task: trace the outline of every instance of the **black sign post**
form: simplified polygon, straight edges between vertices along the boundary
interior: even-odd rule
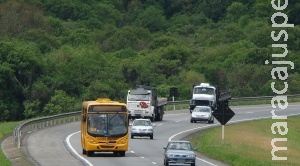
[[[229,93],[224,93],[221,97],[219,93],[218,94],[218,104],[217,108],[212,114],[222,125],[222,139],[224,142],[224,126],[235,114],[229,107],[228,102],[229,104],[229,99],[231,99],[231,94]]]
[[[211,114],[223,125],[225,125],[235,114],[229,107],[225,102],[220,102],[220,106]]]

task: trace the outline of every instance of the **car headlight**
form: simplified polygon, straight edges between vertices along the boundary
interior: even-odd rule
[[[190,158],[194,158],[195,156],[195,154],[189,154],[188,157]]]
[[[153,129],[148,129],[148,131],[153,131]]]
[[[196,115],[194,114],[192,114],[192,117],[196,117]]]
[[[170,158],[174,157],[174,154],[170,153],[167,153],[167,157],[171,157]]]
[[[137,129],[135,128],[131,128],[132,131]]]

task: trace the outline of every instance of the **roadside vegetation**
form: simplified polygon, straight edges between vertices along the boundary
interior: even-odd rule
[[[286,120],[281,120],[281,122],[287,122],[288,128],[288,134],[284,135],[276,134],[272,134],[271,127],[272,124],[280,121],[269,119],[252,121],[250,122],[245,122],[237,124],[227,125],[225,127],[224,141],[222,141],[222,127],[213,128],[199,133],[192,138],[192,143],[197,147],[199,152],[210,157],[229,164],[233,166],[293,166],[300,165],[300,146],[299,142],[300,134],[299,126],[300,116],[287,117],[289,118]],[[288,160],[284,161],[272,161],[271,149],[272,151],[271,140],[274,138],[287,138],[287,142],[277,142],[275,146],[288,147],[286,151],[279,151],[275,153],[276,156],[281,157],[287,157]]]
[[[1,123],[0,124],[0,143],[2,143],[2,142],[6,136],[10,135],[12,134],[14,129],[19,123],[20,122],[3,122]],[[4,154],[2,150],[2,147],[0,150],[0,156],[1,166],[11,166],[11,161],[8,160]]]
[[[87,0],[0,0],[0,123],[5,122],[0,131],[1,137],[12,132],[9,123],[68,112],[79,111],[82,100],[94,100],[99,97],[108,97],[116,100],[125,101],[127,90],[137,84],[147,84],[157,87],[159,96],[171,99],[169,95],[169,87],[178,87],[179,95],[175,100],[190,100],[192,86],[206,81],[214,85],[218,85],[225,90],[231,90],[233,97],[262,96],[274,96],[270,84],[274,81],[277,89],[282,89],[283,83],[273,79],[270,73],[273,67],[271,64],[265,65],[266,59],[270,62],[275,59],[270,55],[278,53],[282,54],[282,49],[273,49],[270,44],[278,44],[284,41],[282,37],[278,42],[272,41],[270,34],[274,29],[278,34],[278,29],[272,28],[270,19],[274,11],[269,1],[253,0],[203,0],[199,1],[191,0]],[[292,61],[295,65],[294,70],[288,69],[288,90],[285,94],[300,94],[300,68],[296,65],[300,64],[300,49],[299,45],[300,23],[300,7],[296,0],[289,2],[288,7],[283,12],[287,14],[289,23],[296,26],[287,30],[288,34],[288,54],[284,61]],[[171,111],[174,107],[168,107]]]

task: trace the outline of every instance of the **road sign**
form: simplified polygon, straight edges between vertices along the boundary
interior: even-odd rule
[[[178,88],[176,87],[170,87],[169,93],[170,91],[170,97],[178,97],[179,96],[178,92]]]
[[[229,108],[228,104],[223,103],[225,102],[220,102],[220,107],[219,107],[211,114],[223,125],[224,125],[236,114]]]

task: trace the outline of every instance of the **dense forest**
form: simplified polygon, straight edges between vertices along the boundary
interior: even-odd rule
[[[137,84],[147,84],[157,87],[160,96],[169,97],[169,87],[177,87],[180,95],[174,100],[185,100],[190,99],[192,86],[204,82],[208,82],[214,85],[218,85],[223,89],[231,90],[233,97],[276,95],[271,88],[271,83],[276,82],[275,86],[279,89],[284,87],[284,81],[273,77],[271,71],[276,65],[266,64],[266,59],[270,62],[275,60],[290,61],[294,63],[294,68],[286,64],[277,65],[287,67],[288,77],[288,91],[284,94],[300,94],[300,88],[300,27],[300,3],[296,0],[290,0],[285,10],[277,11],[271,6],[271,0],[117,0],[0,0],[0,121],[15,121],[73,111],[79,111],[82,100],[93,100],[99,97],[107,97],[117,100],[125,101],[127,90]],[[284,28],[272,27],[272,15],[277,12],[281,12],[287,15],[289,24],[294,24],[294,27]],[[283,54],[284,49],[272,47],[272,44],[286,44],[288,53],[285,57],[275,58],[271,54]],[[279,23],[285,22],[284,17],[277,17],[273,19]],[[271,36],[272,30],[279,39],[275,41]],[[280,30],[286,30],[286,36],[280,36]]]

